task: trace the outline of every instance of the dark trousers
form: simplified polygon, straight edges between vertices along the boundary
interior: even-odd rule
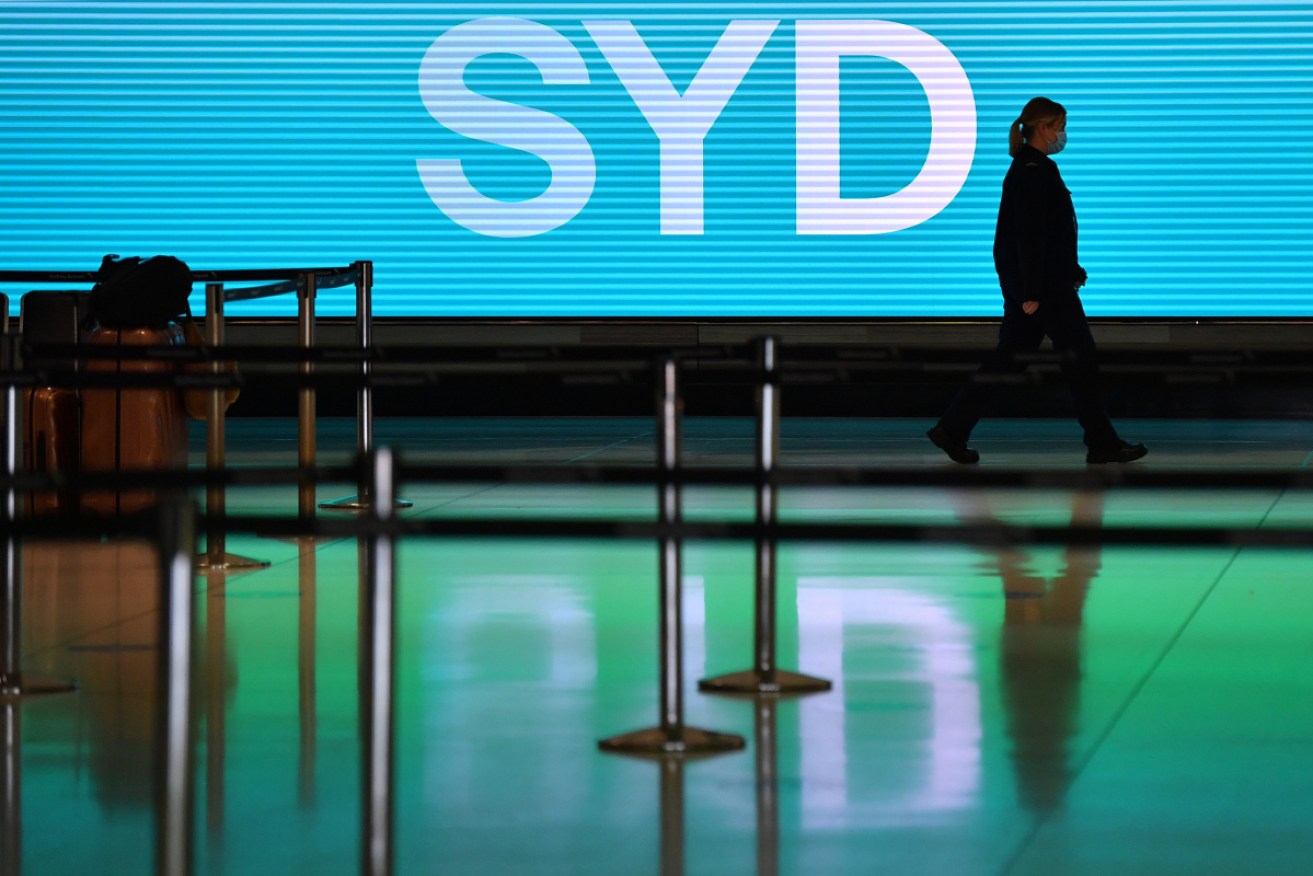
[[[1006,302],[997,347],[981,366],[979,374],[1015,374],[1024,371],[1027,365],[1014,359],[1015,354],[1033,353],[1039,349],[1045,336],[1051,339],[1055,351],[1062,356],[1061,365],[1077,409],[1077,417],[1084,430],[1084,441],[1087,446],[1103,448],[1118,444],[1120,440],[1106,413],[1104,395],[1098,369],[1095,344],[1079,299],[1074,296],[1069,300],[1045,301],[1034,315],[1025,315],[1019,303]],[[994,390],[987,384],[972,381],[963,387],[938,423],[951,435],[965,443],[982,414],[982,408]]]

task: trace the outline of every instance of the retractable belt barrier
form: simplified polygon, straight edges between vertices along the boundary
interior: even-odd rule
[[[353,345],[319,345],[304,348],[268,345],[217,345],[209,352],[186,347],[142,347],[125,350],[122,357],[190,362],[239,358],[244,365],[291,363],[394,366],[400,374],[418,377],[449,374],[584,373],[610,367],[626,369],[649,368],[653,359],[668,355],[678,361],[686,379],[744,381],[760,374],[759,339],[753,343],[643,349],[628,345],[593,345],[573,347],[554,345],[448,345],[443,347],[391,344],[363,348]],[[777,366],[780,383],[862,380],[875,377],[924,375],[933,380],[953,380],[980,367],[981,351],[976,349],[912,346],[799,346],[779,344]],[[1296,350],[1240,351],[1166,350],[1100,350],[1099,367],[1114,376],[1154,377],[1183,382],[1221,378],[1280,380],[1313,375],[1313,352]],[[111,354],[72,344],[43,343],[30,345],[30,351],[48,358],[111,358]],[[1040,374],[1052,374],[1071,356],[1053,351],[1009,354],[1010,362],[1038,366]]]
[[[357,349],[368,350],[372,343],[372,300],[373,266],[371,261],[357,261],[347,266],[277,269],[258,269],[192,272],[193,283],[205,283],[206,307],[205,343],[211,350],[220,349],[220,355],[203,354],[213,377],[222,377],[223,363],[235,359],[224,352],[224,307],[227,302],[253,300],[294,293],[298,300],[298,346],[303,355],[315,346],[315,299],[318,290],[354,284],[356,292],[355,322]],[[207,410],[207,467],[223,469],[225,449],[225,410],[221,390],[241,383],[188,381],[180,374],[172,385],[182,388],[211,389]],[[316,450],[315,384],[298,386],[298,462],[304,466],[315,466]],[[373,446],[372,386],[368,380],[371,363],[362,357],[357,365],[361,381],[356,389],[357,451],[367,454]],[[97,282],[97,272],[37,271],[0,271],[0,283],[58,284],[81,283],[89,285]],[[225,553],[225,533],[210,530],[202,567],[220,569],[260,567],[268,563]],[[298,494],[299,511],[304,518],[314,514],[314,493],[304,488]],[[207,497],[207,508],[211,514],[222,514],[225,498],[221,491],[212,491]],[[342,501],[344,506],[360,508],[369,503],[366,495]],[[313,373],[314,363],[304,358],[299,365],[302,375]],[[15,360],[12,354],[4,359],[12,373]],[[228,288],[228,283],[259,284]],[[80,347],[74,355],[84,356],[87,351]]]

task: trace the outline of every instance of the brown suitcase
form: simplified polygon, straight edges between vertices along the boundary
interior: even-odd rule
[[[23,456],[25,470],[35,472],[76,472],[79,463],[80,423],[80,403],[78,391],[71,387],[44,386],[25,390],[23,396]],[[20,300],[20,331],[25,350],[25,364],[29,367],[46,367],[71,371],[77,364],[72,360],[40,355],[40,344],[77,344],[82,338],[82,325],[87,311],[89,295],[85,292],[38,290],[25,293]],[[74,510],[77,506],[76,497],[69,492],[35,491],[28,496],[27,508],[34,515]]]
[[[186,416],[181,392],[173,387],[125,389],[84,389],[82,393],[81,464],[85,471],[122,471],[184,468],[187,458]],[[173,324],[164,329],[96,329],[87,342],[96,346],[180,345],[184,342],[182,329]],[[156,490],[132,490],[116,492],[99,492],[83,494],[83,508],[101,514],[130,513],[152,506],[158,499]],[[88,359],[88,372],[111,371],[124,374],[174,371],[175,362],[128,359]]]
[[[80,413],[78,393],[73,388],[39,387],[24,391],[24,467],[26,471],[38,473],[55,472],[76,472],[79,463]],[[66,491],[57,492],[41,490],[31,492],[28,502],[29,512],[36,515],[69,511],[76,507],[76,500]]]

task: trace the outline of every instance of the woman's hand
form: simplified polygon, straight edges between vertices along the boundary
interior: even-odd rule
[[[1022,309],[1026,315],[1033,315],[1039,308],[1040,302],[1031,300],[1023,302]]]

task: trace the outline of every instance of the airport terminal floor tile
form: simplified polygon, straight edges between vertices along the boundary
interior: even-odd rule
[[[682,545],[682,701],[687,725],[744,736],[745,750],[686,760],[647,760],[599,752],[598,740],[659,723],[658,546],[638,540],[410,537],[397,545],[395,874],[756,874],[992,874],[1304,874],[1313,855],[1313,632],[1313,551],[1281,548],[780,543],[778,553],[778,666],[831,680],[831,691],[800,697],[727,698],[699,693],[697,680],[752,665],[754,546],[695,539]],[[258,572],[197,576],[194,872],[208,875],[361,873],[360,548],[354,539],[284,540],[230,534],[228,550],[271,562]],[[154,757],[159,599],[152,550],[135,542],[25,544],[23,673],[73,681],[74,692],[5,701],[7,802],[1,814],[9,869],[30,876],[154,873]],[[782,519],[882,522],[1310,527],[1313,501],[1297,489],[1106,491],[807,487],[782,492]],[[468,420],[380,420],[378,438],[416,461],[651,464],[654,428],[645,420]],[[1294,422],[1138,420],[1122,428],[1152,448],[1145,466],[1301,471],[1313,454],[1313,428]],[[584,516],[653,519],[654,490],[631,485],[403,484],[411,518]],[[785,421],[782,465],[945,466],[914,420]],[[986,421],[977,436],[985,465],[1084,468],[1079,435],[1067,421]],[[752,426],[747,420],[690,419],[684,433],[687,460],[751,466]],[[285,465],[296,458],[293,422],[235,420],[228,431],[233,465]],[[741,487],[686,489],[689,518],[751,520],[752,492]],[[294,514],[294,487],[232,489],[230,511]],[[347,459],[354,433],[350,422],[321,422],[324,458]],[[352,488],[330,484],[319,497],[336,498]]]

